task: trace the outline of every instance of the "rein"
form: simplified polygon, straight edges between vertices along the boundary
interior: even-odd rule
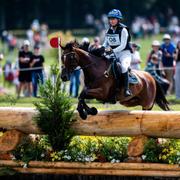
[[[85,65],[85,66],[74,69],[73,71],[77,71],[82,69],[82,70],[87,68],[95,64],[96,64],[96,62],[92,62],[92,63]],[[71,52],[67,53],[63,55],[66,60],[66,56],[70,54],[72,54],[76,55],[76,53],[74,52]]]

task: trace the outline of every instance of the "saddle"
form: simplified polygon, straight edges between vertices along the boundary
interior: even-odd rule
[[[105,77],[106,77],[108,78],[111,73],[113,75],[115,79],[119,78],[119,73],[117,69],[117,65],[115,61],[113,61],[110,65],[108,69],[104,72]],[[138,79],[136,75],[133,71],[132,72],[130,67],[128,70],[129,85],[130,84],[137,84],[139,83]]]

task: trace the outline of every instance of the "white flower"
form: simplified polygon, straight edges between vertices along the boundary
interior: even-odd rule
[[[67,156],[67,159],[70,160],[71,158],[71,156]]]
[[[113,159],[112,158],[111,163],[115,163],[116,161],[117,160]]]
[[[121,160],[116,160],[116,163],[119,163],[120,161]]]
[[[23,166],[23,168],[28,168],[26,167],[28,166],[26,162]]]
[[[89,157],[85,157],[85,161],[90,162],[90,158]]]
[[[146,159],[146,155],[143,155],[141,156],[144,161]]]
[[[45,154],[43,153],[42,152],[41,157],[45,157]]]

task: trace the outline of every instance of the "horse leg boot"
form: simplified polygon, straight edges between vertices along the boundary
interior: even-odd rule
[[[127,97],[132,95],[130,88],[129,90],[129,85],[128,72],[124,72],[126,73],[122,73],[123,80],[124,90],[124,96]]]
[[[87,117],[87,113],[85,109],[84,108],[84,99],[79,99],[78,106],[77,107],[77,111],[78,111],[81,118],[85,120]]]
[[[88,114],[92,115],[96,115],[98,113],[96,108],[94,107],[91,108],[89,107],[88,106],[85,102],[85,98],[88,96],[88,92],[87,90],[83,90],[80,95],[78,99],[79,99],[77,110],[78,110],[79,114],[82,119],[86,119]]]

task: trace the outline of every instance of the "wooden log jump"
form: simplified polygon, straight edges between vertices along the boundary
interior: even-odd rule
[[[148,137],[180,138],[180,112],[146,111],[101,111],[95,116],[89,116],[87,120],[81,120],[77,113],[75,116],[76,120],[72,126],[77,135],[86,135],[109,136],[136,136],[130,143],[128,147],[128,154],[130,158],[129,163],[97,163],[93,162],[92,163],[64,162],[48,162],[32,161],[28,163],[28,168],[24,168],[24,162],[16,162],[9,160],[0,160],[0,169],[7,166],[21,173],[56,174],[63,174],[94,175],[108,175],[131,176],[149,176],[172,177],[180,177],[180,165],[174,165],[146,163],[130,163],[131,162],[142,162],[135,160],[139,158],[143,152],[145,143]],[[25,134],[44,134],[37,126],[33,119],[38,113],[32,108],[12,108],[0,107],[0,127],[11,131],[6,131],[0,139],[0,152],[6,152],[11,151]],[[131,161],[131,158],[136,158],[133,161]]]
[[[180,169],[179,165],[155,164],[151,163],[140,163],[142,164],[136,163],[101,163],[95,162],[89,163],[67,162],[48,162],[32,161],[28,163],[28,168],[23,168],[24,164],[23,162],[18,162],[7,160],[1,160],[0,163],[0,168],[5,166],[13,169],[19,172],[24,173],[48,174],[66,174],[89,175],[108,175],[129,176],[146,176],[175,177],[180,177]]]
[[[95,116],[90,116],[85,120],[81,120],[77,114],[76,117],[77,121],[73,125],[72,127],[78,135],[86,135],[109,136],[132,136],[143,135],[153,137],[176,138],[180,138],[180,112],[176,111],[171,112],[157,111],[101,111]],[[38,128],[33,119],[37,112],[32,108],[20,108],[4,107],[0,107],[0,128],[4,128],[9,130],[12,129],[16,129],[28,134],[44,134]]]

